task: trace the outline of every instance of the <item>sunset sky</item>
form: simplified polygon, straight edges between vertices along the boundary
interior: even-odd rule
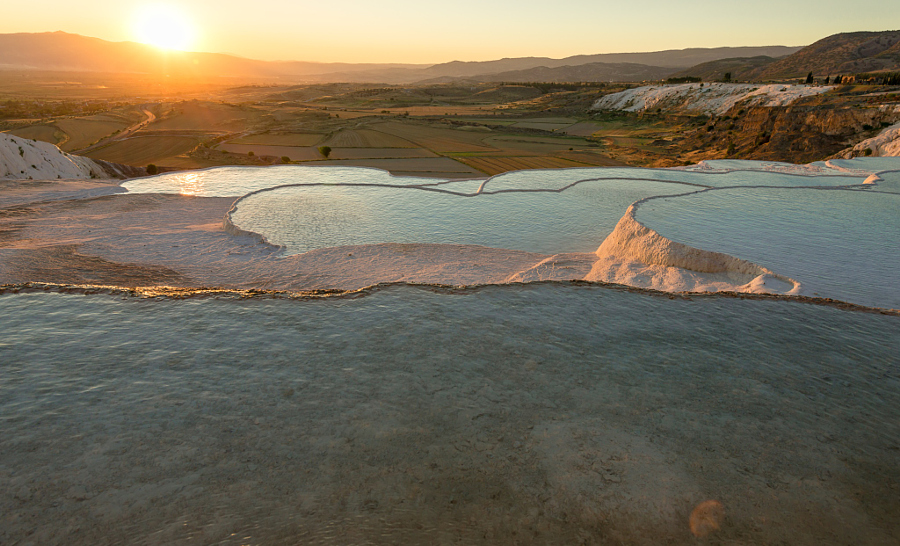
[[[900,11],[895,0],[874,0],[856,6],[838,0],[759,0],[752,2],[693,0],[644,0],[640,2],[593,0],[515,0],[457,0],[451,3],[422,0],[348,0],[329,2],[205,0],[157,2],[137,0],[94,0],[87,2],[48,0],[36,2],[6,2],[0,20],[0,33],[63,31],[115,41],[155,41],[195,51],[223,52],[264,60],[433,63],[455,60],[486,60],[504,57],[545,56],[558,58],[578,54],[643,51],[700,47],[766,45],[806,45],[833,33],[861,30],[876,31],[900,28]],[[146,21],[159,20],[153,28],[167,27],[171,30],[155,39]]]

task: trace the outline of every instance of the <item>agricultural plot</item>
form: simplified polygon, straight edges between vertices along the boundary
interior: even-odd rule
[[[404,138],[391,134],[377,130],[365,129],[354,130],[346,129],[338,132],[328,137],[322,144],[335,148],[341,147],[346,148],[362,148],[366,147],[379,148],[416,148],[416,144]]]
[[[412,142],[419,146],[439,153],[446,152],[485,152],[498,150],[482,142],[490,133],[473,132],[449,128],[437,127],[416,123],[387,122],[372,126],[378,131],[399,137]]]
[[[263,133],[261,134],[249,135],[228,141],[227,144],[250,144],[276,146],[316,146],[323,139],[325,135],[317,133]]]
[[[65,141],[66,135],[56,127],[51,125],[33,125],[31,126],[19,128],[8,131],[9,133],[22,138],[46,142],[57,145]]]
[[[476,123],[488,126],[509,126],[514,125],[520,121],[512,119],[506,119],[499,117],[495,118],[467,118],[461,121]]]
[[[117,141],[88,153],[88,157],[135,166],[145,166],[150,163],[160,163],[169,158],[190,152],[200,143],[196,137],[182,136],[137,136],[123,140]]]
[[[442,178],[463,178],[482,177],[483,173],[471,167],[448,158],[440,157],[432,158],[378,159],[331,160],[316,162],[315,165],[334,165],[372,167],[381,169],[399,175],[437,177]]]
[[[598,123],[590,122],[579,122],[568,127],[561,131],[568,135],[584,137],[589,137],[599,130],[603,129],[603,125]]]
[[[537,118],[518,121],[511,127],[526,129],[534,129],[546,131],[557,131],[565,129],[577,123],[578,119],[566,118]]]
[[[326,113],[333,115],[342,119],[355,119],[367,117],[372,117],[380,114],[380,110],[349,110],[343,109],[337,110],[333,109],[329,109]]]
[[[333,148],[329,156],[332,159],[367,159],[390,158],[433,158],[439,156],[428,150],[420,148]]]
[[[387,106],[383,108],[375,107],[372,109],[378,112],[387,111],[389,115],[405,114],[407,113],[412,116],[431,117],[454,116],[454,117],[465,116],[482,116],[487,115],[495,109],[491,106],[468,106],[441,105],[437,106],[409,106],[401,107]]]
[[[265,111],[226,104],[190,101],[172,104],[170,109],[147,127],[148,130],[161,131],[229,132],[234,131],[243,131],[261,121],[266,114]]]
[[[573,167],[584,167],[584,163],[558,157],[549,156],[539,157],[498,157],[476,156],[468,156],[455,158],[459,161],[490,176],[510,171],[533,169],[549,169]]]
[[[128,127],[132,124],[123,119],[110,116],[95,116],[87,118],[79,118],[59,120],[56,125],[69,137],[61,147],[65,151],[71,151],[83,149],[103,138]]]
[[[263,156],[288,157],[292,161],[305,161],[322,159],[322,155],[319,152],[316,147],[274,146],[246,144],[233,144],[230,143],[217,146],[216,149],[226,152],[243,155],[247,155],[251,152],[258,156]]]
[[[501,150],[503,155],[519,156],[538,155],[554,155],[559,152],[568,151],[572,148],[580,148],[589,146],[589,142],[576,138],[542,138],[511,136],[506,135],[486,138],[485,143]]]
[[[588,151],[577,151],[566,151],[556,154],[556,156],[565,159],[588,165],[597,166],[627,166],[627,164],[613,159],[602,154]]]

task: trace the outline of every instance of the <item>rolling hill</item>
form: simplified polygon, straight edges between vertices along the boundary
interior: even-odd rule
[[[778,59],[760,56],[756,57],[721,59],[701,64],[679,72],[675,76],[695,76],[707,81],[721,80],[726,72],[730,72],[735,81],[764,81],[803,78],[811,71],[817,77],[821,77],[883,71],[900,71],[900,31],[880,32],[859,32],[838,34],[827,37],[788,56]]]
[[[156,74],[195,78],[227,77],[278,82],[375,82],[393,84],[408,84],[438,79],[476,79],[484,81],[501,81],[507,79],[537,79],[602,81],[655,79],[696,64],[729,57],[761,55],[782,56],[795,52],[800,48],[779,46],[670,50],[657,52],[580,55],[559,59],[540,57],[511,58],[481,62],[454,62],[431,65],[328,63],[297,61],[262,61],[215,53],[164,51],[148,45],[130,42],[114,42],[61,32],[31,34],[27,33],[0,34],[0,69],[16,69]],[[531,73],[515,72],[537,70]]]
[[[801,77],[811,71],[818,76],[900,69],[900,31],[886,31],[884,32],[860,32],[836,34],[818,41],[787,57],[774,62],[765,67],[752,71],[753,76],[759,80]]]

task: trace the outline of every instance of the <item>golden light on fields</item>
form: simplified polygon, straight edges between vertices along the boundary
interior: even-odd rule
[[[195,33],[185,14],[173,7],[165,5],[147,5],[138,10],[135,19],[135,33],[138,41],[165,49],[184,50],[191,46]]]

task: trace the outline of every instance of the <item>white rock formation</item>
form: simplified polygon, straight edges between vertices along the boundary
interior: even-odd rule
[[[847,159],[866,155],[866,150],[871,150],[869,155],[875,157],[900,157],[900,122],[884,129],[879,135],[863,141],[850,148],[838,153],[835,157]]]
[[[583,280],[620,283],[635,286],[673,292],[714,292],[724,290],[737,292],[795,294],[801,293],[801,286],[799,282],[771,271],[754,263],[721,253],[703,250],[670,240],[635,220],[636,205],[631,205],[613,231],[596,251],[597,260]]]
[[[631,89],[605,96],[595,102],[592,109],[597,110],[616,110],[634,112],[654,111],[658,109],[691,114],[723,115],[739,102],[747,106],[758,106],[771,107],[788,105],[801,98],[821,94],[831,90],[833,86],[814,86],[777,84],[765,85],[718,83],[697,83],[657,86],[648,86]]]
[[[0,133],[0,179],[32,179],[37,180],[111,178],[101,165],[88,158],[67,154],[52,144],[18,137],[5,133]]]

